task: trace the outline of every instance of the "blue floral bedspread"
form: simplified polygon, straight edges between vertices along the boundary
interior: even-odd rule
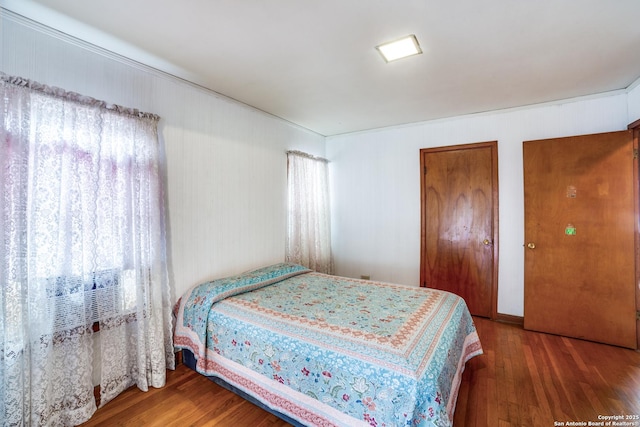
[[[331,276],[312,272],[300,266],[285,263],[272,266],[235,277],[210,282],[194,287],[182,297],[178,308],[175,336],[176,347],[190,350],[197,358],[197,370],[206,375],[215,375],[253,396],[268,406],[306,425],[369,426],[451,426],[459,385],[466,360],[483,352],[473,322],[463,299],[453,294],[436,290]]]

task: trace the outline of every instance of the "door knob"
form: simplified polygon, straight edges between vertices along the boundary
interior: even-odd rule
[[[488,239],[484,239],[482,243],[486,246],[492,245],[491,244],[492,242]]]
[[[531,242],[527,244],[527,247],[530,249],[534,249],[536,247],[535,243]]]

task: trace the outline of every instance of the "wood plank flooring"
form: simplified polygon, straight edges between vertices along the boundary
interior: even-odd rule
[[[527,331],[518,326],[474,318],[485,354],[468,362],[462,381],[454,419],[454,427],[539,427],[568,425],[578,422],[600,422],[599,416],[640,416],[640,352],[601,344]],[[280,427],[289,425],[230,392],[225,390],[181,365],[175,370],[168,373],[167,386],[144,393],[133,387],[96,412],[92,419],[82,426],[165,426]],[[623,420],[632,423],[627,425],[640,427],[640,420]]]

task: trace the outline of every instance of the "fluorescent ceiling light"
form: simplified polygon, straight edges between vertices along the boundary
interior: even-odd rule
[[[387,63],[395,60],[423,53],[415,36],[414,34],[392,42],[382,44],[376,47]]]

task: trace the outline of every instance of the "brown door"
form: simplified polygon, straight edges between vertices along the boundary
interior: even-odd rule
[[[633,145],[631,131],[534,141],[523,142],[525,209],[525,328],[632,348],[636,348],[635,303],[635,289]]]
[[[421,165],[422,169],[421,192],[422,231],[421,238],[421,286],[450,291],[464,298],[472,315],[494,318],[496,314],[497,270],[497,142],[473,144],[421,150]]]

